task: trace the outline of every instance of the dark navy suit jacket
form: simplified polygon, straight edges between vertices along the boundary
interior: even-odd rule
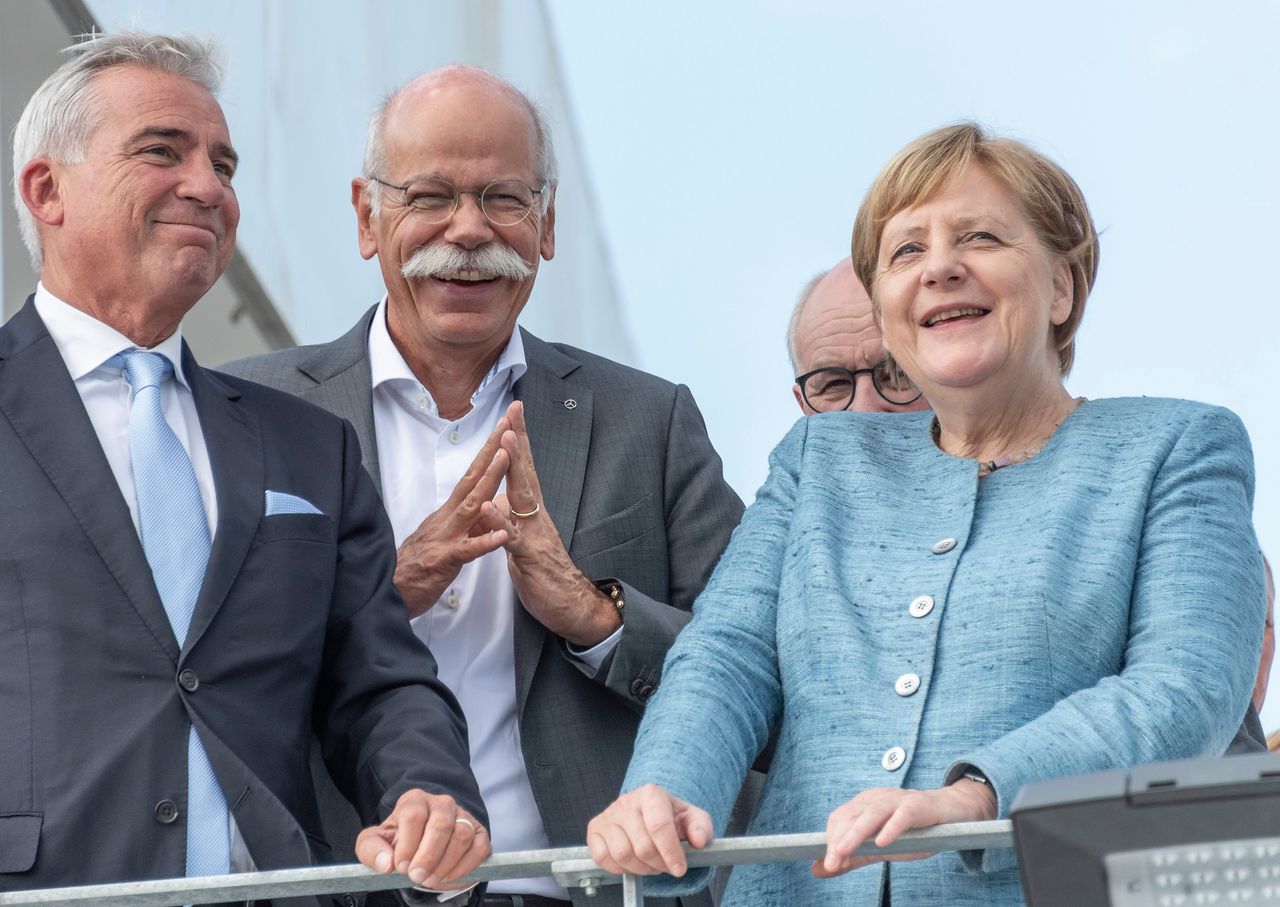
[[[393,537],[350,424],[289,395],[201,369],[186,350],[184,364],[210,457],[218,504],[218,522],[204,583],[184,647],[177,645],[124,500],[60,353],[30,301],[0,332],[0,791],[0,891],[183,875],[188,724],[194,722],[252,857],[260,869],[307,865],[332,859],[322,833],[307,759],[313,730],[335,778],[369,825],[384,818],[402,792],[413,787],[452,794],[478,818],[486,815],[470,770],[464,719],[451,693],[437,680],[434,661],[410,629],[393,583]],[[263,516],[267,490],[301,496],[323,513]]]

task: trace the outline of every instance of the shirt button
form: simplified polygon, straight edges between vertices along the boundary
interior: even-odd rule
[[[896,680],[894,688],[897,695],[905,697],[910,696],[916,692],[920,686],[920,679],[918,675],[914,673],[909,672],[902,675]]]
[[[451,431],[449,435],[449,440],[454,444],[458,444],[462,439],[460,432],[456,430]]]
[[[948,537],[941,539],[933,544],[931,549],[934,554],[944,554],[950,551],[955,547],[957,543],[955,538]]]
[[[154,806],[154,816],[157,821],[162,824],[172,824],[178,818],[179,812],[178,808],[175,802],[169,799],[162,799]]]
[[[416,403],[419,409],[426,409],[427,405],[427,398],[424,396],[418,396]]]
[[[453,593],[446,596],[445,603],[451,609],[457,609],[460,604],[460,597]]]
[[[188,692],[194,692],[198,689],[200,684],[197,673],[189,669],[185,669],[179,674],[178,681],[181,687]]]
[[[890,772],[895,771],[904,764],[906,754],[904,749],[899,746],[895,746],[886,751],[882,758],[882,765],[883,769]]]
[[[928,615],[933,610],[935,603],[934,597],[928,595],[920,595],[911,601],[909,608],[909,614],[915,618],[922,618]]]

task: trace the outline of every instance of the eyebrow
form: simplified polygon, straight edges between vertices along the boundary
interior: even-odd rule
[[[178,140],[188,144],[193,144],[194,140],[189,132],[179,128],[150,126],[139,130],[129,137],[126,144],[133,144],[151,138]],[[215,156],[229,160],[233,165],[237,165],[239,161],[239,156],[229,144],[220,141],[213,144],[212,151]]]
[[[991,224],[1005,231],[1011,230],[1010,226],[997,217],[991,214],[961,217],[948,223],[949,228],[961,231]],[[918,224],[908,225],[892,232],[886,232],[882,237],[882,242],[887,241],[897,243],[918,237],[927,232],[927,227]]]

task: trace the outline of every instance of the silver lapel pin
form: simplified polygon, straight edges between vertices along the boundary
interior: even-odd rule
[[[572,410],[576,408],[578,404],[576,400],[572,398],[561,401],[563,406],[568,410]]]

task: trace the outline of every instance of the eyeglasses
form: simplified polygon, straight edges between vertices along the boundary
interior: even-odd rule
[[[923,395],[896,365],[887,359],[883,359],[870,368],[850,370],[842,367],[827,367],[819,368],[796,377],[795,381],[809,407],[818,412],[834,412],[847,410],[854,400],[857,375],[869,374],[874,388],[881,398],[892,405],[905,406],[916,401]]]
[[[502,180],[491,182],[481,190],[461,190],[445,180],[431,179],[416,180],[402,186],[393,184],[377,177],[368,177],[374,182],[403,193],[403,204],[423,216],[427,223],[442,223],[450,219],[457,210],[462,195],[474,195],[485,218],[496,226],[508,226],[516,224],[528,217],[537,199],[545,190],[545,186],[535,189],[520,181]]]

